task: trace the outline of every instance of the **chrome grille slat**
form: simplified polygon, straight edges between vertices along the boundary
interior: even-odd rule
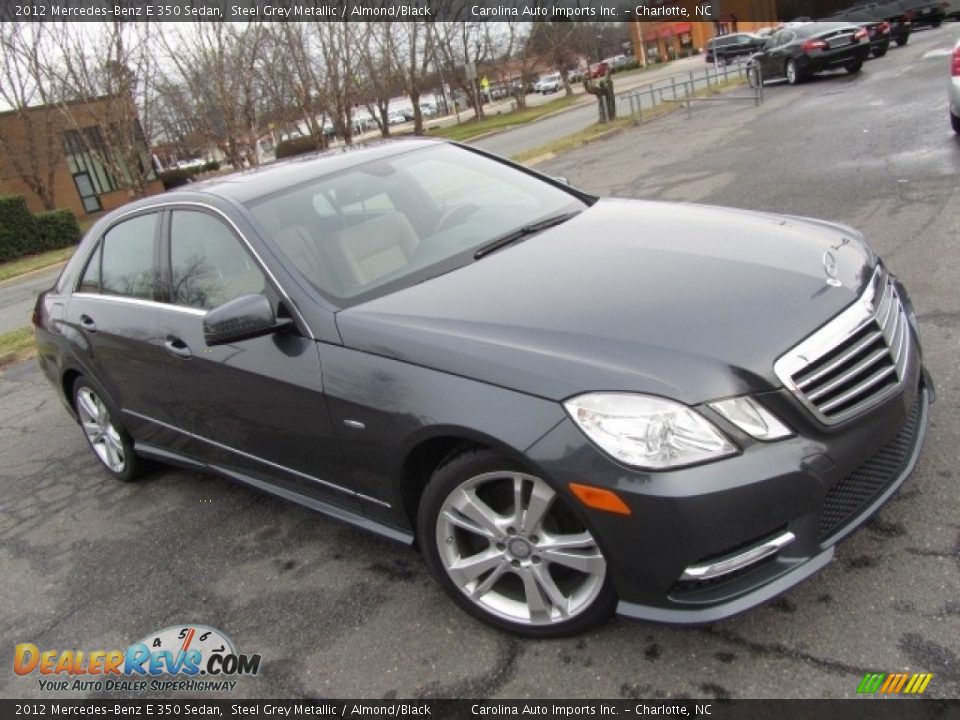
[[[889,358],[889,352],[887,348],[883,348],[873,353],[860,361],[849,370],[815,391],[807,394],[809,400],[814,401],[847,382],[884,358]]]
[[[889,366],[876,372],[865,381],[852,389],[832,400],[819,406],[822,413],[827,413],[832,409],[839,406],[868,389],[892,373],[897,369],[893,366]]]
[[[893,279],[878,265],[859,300],[777,360],[773,369],[784,384],[818,420],[828,425],[842,422],[878,404],[898,390],[906,374],[910,351],[910,328]]]
[[[834,370],[848,360],[883,336],[882,331],[876,330],[856,346],[810,376],[805,378],[802,382],[798,383],[798,388],[804,390],[823,376]]]

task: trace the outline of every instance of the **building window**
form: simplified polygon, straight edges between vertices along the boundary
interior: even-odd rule
[[[69,130],[64,133],[64,138],[68,167],[74,176],[85,173],[89,177],[94,193],[101,194],[117,190],[118,186],[114,176],[97,160],[106,156],[107,150],[102,138],[99,127],[93,126],[80,130]]]
[[[85,172],[72,174],[79,195],[82,201],[84,208],[87,213],[94,213],[100,211],[102,208],[98,195],[95,191],[89,174]]]

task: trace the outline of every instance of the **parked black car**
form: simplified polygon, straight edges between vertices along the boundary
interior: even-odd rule
[[[900,8],[908,19],[915,25],[922,26],[927,25],[935,28],[941,25],[946,16],[945,5],[941,0],[894,0],[890,5]]]
[[[851,73],[859,72],[870,53],[870,46],[867,29],[845,22],[809,22],[780,29],[767,40],[762,51],[751,58],[751,64],[759,67],[763,79],[785,77],[790,84],[796,84],[813,74],[827,70],[844,68]],[[748,76],[753,83],[754,73],[750,72]]]
[[[749,56],[761,49],[766,41],[765,37],[750,33],[734,33],[710,39],[705,48],[705,62],[714,64],[716,55],[722,61],[729,61],[738,57]]]
[[[148,459],[218,473],[400,541],[418,544],[437,580],[461,607],[495,626],[539,637],[582,630],[616,610],[625,617],[680,623],[712,621],[766,602],[829,563],[837,543],[866,521],[905,482],[920,452],[933,390],[923,370],[917,322],[906,292],[855,229],[823,221],[695,205],[601,199],[474,149],[425,139],[297,158],[132,203],[103,217],[88,232],[54,287],[38,297],[34,317],[39,363],[109,475],[130,481]]]
[[[870,43],[870,54],[874,57],[882,57],[887,53],[892,39],[892,25],[888,20],[880,19],[866,11],[840,13],[821,19],[822,22],[846,22],[866,29]],[[909,25],[901,26],[896,37],[902,37],[904,29],[909,36]],[[899,45],[905,44],[906,40],[902,40]]]
[[[911,21],[906,12],[900,5],[892,2],[882,3],[871,2],[852,6],[832,17],[836,20],[856,20],[861,18],[872,20],[883,20],[890,23],[890,32],[891,40],[899,47],[906,45],[909,39],[912,27]]]

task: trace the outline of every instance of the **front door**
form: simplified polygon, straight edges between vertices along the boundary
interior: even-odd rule
[[[164,247],[164,262],[168,262],[170,305],[159,313],[159,334],[168,351],[167,370],[177,397],[181,426],[195,435],[195,452],[206,462],[244,475],[246,479],[270,482],[299,493],[352,510],[358,509],[352,493],[343,486],[344,466],[326,404],[316,343],[295,330],[213,347],[206,346],[203,334],[203,313],[243,294],[261,293],[267,296],[276,311],[282,311],[280,296],[234,230],[216,213],[190,209],[173,209],[170,214],[168,243]]]

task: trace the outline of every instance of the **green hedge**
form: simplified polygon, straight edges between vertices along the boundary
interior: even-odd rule
[[[61,209],[43,212],[34,215],[30,213],[25,200],[22,196],[0,196],[0,262],[12,260],[22,256],[70,246],[75,244],[80,240],[82,233],[75,217],[69,210]]]
[[[158,179],[162,182],[165,190],[169,190],[183,185],[191,181],[192,175],[195,174],[193,170],[178,168],[161,172],[157,174]]]
[[[35,215],[35,220],[39,230],[44,250],[52,250],[70,246],[79,242],[82,233],[78,223],[72,212],[65,209],[54,210],[42,212]]]
[[[318,151],[320,147],[316,139],[309,136],[281,141],[276,147],[275,154],[276,159],[280,159],[301,154],[309,153]]]
[[[0,199],[0,262],[10,260],[34,252],[42,250],[42,240],[39,228],[34,216],[30,212],[23,196],[3,195]]]

